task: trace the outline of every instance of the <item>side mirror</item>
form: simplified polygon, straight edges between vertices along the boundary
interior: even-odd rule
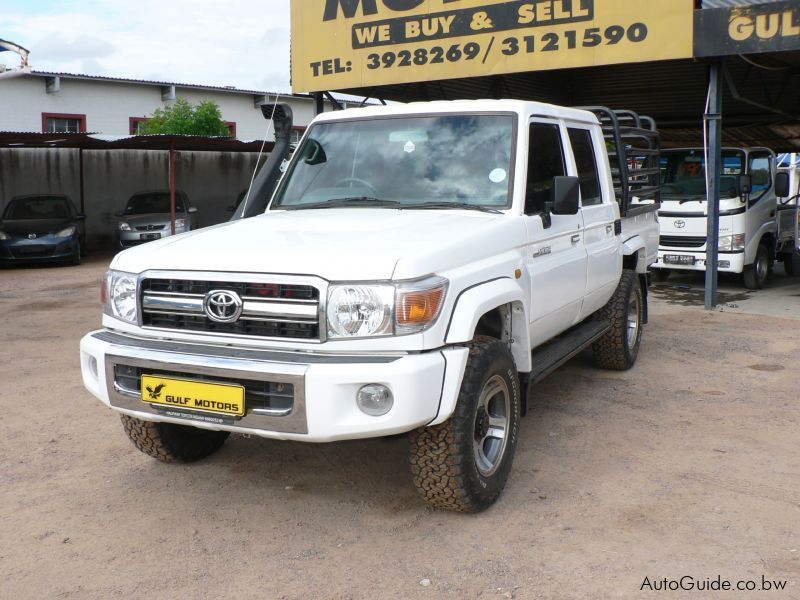
[[[122,211],[116,211],[114,214],[115,216],[120,217],[124,216],[124,212]]]
[[[778,172],[775,177],[775,195],[780,198],[787,198],[790,194],[790,181],[789,174],[785,172]]]
[[[189,214],[193,214],[198,212],[198,208],[193,206],[190,206],[187,211]]]
[[[745,196],[750,194],[752,190],[752,177],[749,173],[745,175],[739,175],[739,185],[740,193]]]
[[[579,209],[579,181],[577,177],[567,176],[557,176],[553,178],[552,199],[552,207],[551,212],[555,215],[574,215],[578,213]]]

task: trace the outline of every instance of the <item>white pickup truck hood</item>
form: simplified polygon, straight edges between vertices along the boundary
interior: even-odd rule
[[[112,263],[114,269],[135,273],[150,269],[315,275],[331,281],[409,279],[444,270],[522,246],[526,241],[523,221],[506,215],[453,209],[443,210],[396,210],[390,209],[340,208],[333,209],[268,212],[260,216],[207,228],[145,244],[119,253]]]

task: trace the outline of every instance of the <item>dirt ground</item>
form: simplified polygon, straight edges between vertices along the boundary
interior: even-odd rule
[[[124,434],[118,417],[84,390],[80,378],[77,341],[100,322],[98,282],[108,260],[95,259],[80,267],[0,270],[0,398],[5,416],[0,427],[0,595],[4,598],[554,598],[625,598],[658,596],[642,583],[691,576],[696,579],[787,580],[785,591],[759,594],[764,597],[800,598],[800,384],[794,367],[800,355],[800,287],[786,298],[795,304],[786,317],[714,312],[672,301],[666,288],[655,295],[637,366],[624,374],[597,370],[581,355],[536,388],[536,405],[523,421],[519,446],[509,484],[495,507],[477,516],[430,511],[417,497],[409,479],[405,438],[313,445],[232,437],[218,454],[191,466],[163,465],[136,451]]]

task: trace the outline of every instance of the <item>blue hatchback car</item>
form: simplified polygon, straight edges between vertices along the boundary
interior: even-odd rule
[[[7,205],[0,220],[0,262],[5,264],[14,263],[54,261],[68,261],[74,264],[79,264],[84,252],[85,244],[85,216],[79,213],[67,195],[48,194],[16,196]]]

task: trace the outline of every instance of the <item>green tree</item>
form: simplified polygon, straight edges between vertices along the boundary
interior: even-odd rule
[[[144,135],[169,134],[231,137],[229,126],[224,122],[218,105],[213,101],[204,101],[194,106],[184,98],[178,98],[173,105],[156,109],[151,117],[141,125],[140,133]]]

